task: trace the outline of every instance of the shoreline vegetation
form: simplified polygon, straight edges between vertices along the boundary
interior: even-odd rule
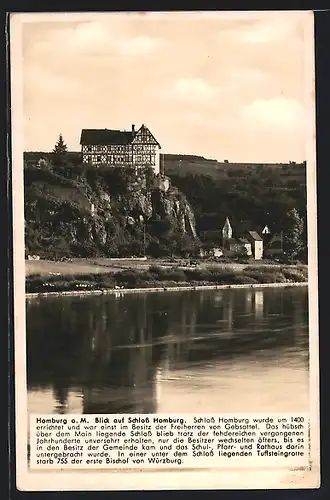
[[[192,265],[184,264],[150,264],[148,261],[137,263],[133,267],[131,262],[115,264],[111,267],[105,265],[104,270],[100,261],[86,263],[87,272],[81,272],[82,262],[70,263],[70,273],[60,267],[61,272],[54,272],[49,269],[56,269],[56,263],[43,261],[32,264],[27,262],[26,283],[26,297],[43,296],[124,293],[142,291],[158,291],[233,288],[246,287],[297,286],[308,285],[308,270],[307,265],[259,264],[223,264],[219,263],[207,264],[196,263]]]
[[[30,293],[26,293],[26,298],[31,298],[53,296],[74,296],[97,295],[120,295],[126,293],[157,292],[168,291],[166,292],[175,291],[211,290],[246,288],[260,288],[281,287],[283,288],[288,287],[307,286],[308,282],[294,282],[290,283],[279,283],[257,284],[253,284],[249,285],[245,284],[227,285],[213,285],[191,286],[179,286],[161,287],[114,289],[110,289],[79,291],[73,291]]]

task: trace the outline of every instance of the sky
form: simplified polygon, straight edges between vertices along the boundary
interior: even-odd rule
[[[306,13],[297,12],[203,13],[107,13],[95,15],[58,14],[46,15],[25,14],[22,23],[22,69],[24,132],[24,150],[29,151],[51,151],[61,132],[69,150],[79,151],[81,128],[101,128],[129,130],[133,123],[137,129],[143,123],[149,128],[161,145],[163,153],[195,154],[221,161],[225,159],[234,162],[273,162],[302,161],[306,159],[306,132],[310,115],[306,97],[306,37],[305,33]]]

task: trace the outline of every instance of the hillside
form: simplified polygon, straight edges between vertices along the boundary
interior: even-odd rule
[[[306,168],[305,163],[301,164],[292,162],[284,164],[280,163],[242,163],[220,162],[214,159],[207,159],[200,156],[166,154],[161,156],[161,164],[164,168],[166,174],[170,176],[174,175],[183,177],[189,174],[196,175],[203,175],[208,176],[214,179],[218,179],[225,180],[232,177],[242,177],[272,172],[282,177],[282,183],[286,184],[290,181],[295,180],[299,182],[305,182]]]
[[[24,171],[25,197],[25,238],[27,254],[37,254],[45,258],[77,257],[100,256],[105,257],[142,256],[146,254],[156,257],[170,255],[174,252],[179,255],[199,245],[196,235],[194,213],[186,198],[176,187],[172,186],[165,192],[159,188],[157,181],[152,171],[145,169],[138,172],[125,167],[115,168],[101,167],[97,169],[92,166],[67,163],[54,165],[45,160],[39,164],[34,162],[25,164]]]
[[[223,163],[197,156],[187,155],[163,155],[165,171],[171,182],[170,190],[165,193],[158,188],[155,176],[150,170],[144,181],[133,176],[131,171],[125,167],[94,166],[82,164],[79,153],[67,153],[64,164],[53,165],[51,153],[24,153],[25,175],[26,240],[28,252],[82,256],[96,255],[113,256],[149,255],[159,257],[196,249],[201,244],[195,234],[201,235],[206,231],[218,231],[222,228],[225,218],[229,217],[235,230],[243,222],[254,228],[268,226],[272,232],[281,233],[292,223],[288,219],[288,212],[295,208],[304,222],[304,237],[306,241],[306,166],[292,163],[287,165],[276,164],[256,165]],[[90,213],[93,204],[96,213]]]
[[[283,185],[293,180],[304,183],[306,174],[306,163],[301,164],[293,162],[287,163],[233,163],[228,161],[220,162],[215,159],[208,159],[201,156],[193,155],[165,154],[160,154],[161,167],[164,168],[166,175],[170,176],[174,175],[183,177],[189,174],[209,176],[214,179],[218,179],[225,180],[232,177],[241,177],[253,175],[258,175],[272,171],[281,176]],[[24,152],[24,161],[28,164],[35,164],[43,157],[51,162],[52,154],[43,152]],[[81,154],[78,152],[67,152],[68,160],[73,164],[78,166],[81,162]]]

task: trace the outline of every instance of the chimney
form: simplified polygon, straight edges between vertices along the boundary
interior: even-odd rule
[[[132,132],[133,138],[135,135],[135,126],[136,125],[132,124]]]

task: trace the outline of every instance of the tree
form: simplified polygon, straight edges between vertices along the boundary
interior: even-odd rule
[[[189,257],[198,253],[200,246],[200,241],[190,236],[186,233],[177,233],[175,240],[176,240],[176,248],[175,248],[179,255],[183,255],[185,257]]]
[[[53,150],[53,154],[59,155],[68,153],[67,152],[67,146],[64,141],[63,138],[62,134],[60,132],[59,137],[59,138]]]
[[[303,236],[304,230],[304,221],[295,208],[293,208],[287,211],[285,223],[285,229],[283,233],[283,250],[286,256],[291,260],[300,256],[303,250],[304,246],[304,240]]]
[[[67,147],[63,139],[63,137],[61,133],[57,142],[53,150],[53,162],[54,166],[59,167],[59,171],[56,173],[58,173],[65,176],[67,172],[67,159],[68,161],[67,152]]]

